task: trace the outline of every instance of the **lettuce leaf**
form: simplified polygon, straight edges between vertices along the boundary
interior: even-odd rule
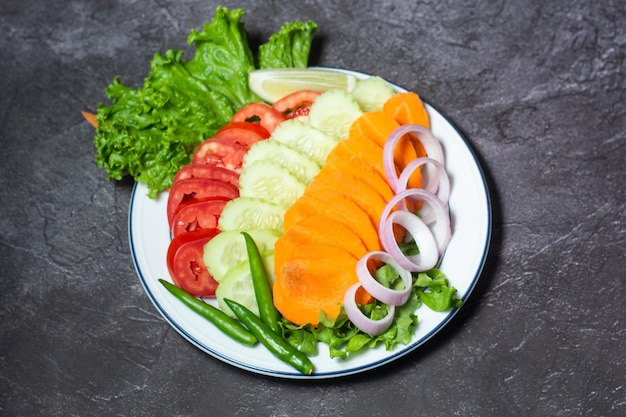
[[[312,21],[303,22],[295,21],[285,23],[278,32],[271,36],[267,43],[259,47],[258,67],[261,69],[287,67],[304,68],[308,66],[308,60],[312,43],[313,36],[317,30],[317,24]]]
[[[140,88],[126,87],[117,76],[104,91],[112,104],[99,103],[97,111],[98,126],[94,142],[97,151],[96,164],[104,169],[110,179],[120,180],[127,175],[146,184],[150,198],[155,198],[159,192],[170,187],[172,178],[181,167],[189,163],[196,147],[204,139],[210,137],[231,119],[236,110],[259,99],[248,87],[248,73],[256,68],[255,61],[263,62],[266,67],[288,67],[306,65],[315,28],[315,23],[290,22],[286,24],[261,47],[262,54],[272,58],[256,58],[248,43],[248,35],[241,20],[245,12],[241,9],[217,7],[214,18],[200,30],[191,30],[186,42],[195,48],[192,59],[184,60],[182,50],[169,50],[164,53],[155,53],[151,62],[149,74]]]
[[[460,307],[462,303],[456,296],[457,291],[454,287],[450,287],[447,277],[440,271],[436,269],[418,274],[415,286],[418,288],[419,296],[423,303],[433,310],[439,312],[448,310],[454,308]]]
[[[215,16],[209,25],[205,23],[202,31],[192,30],[187,39],[188,44],[195,46],[194,58],[184,65],[193,76],[199,79],[212,89],[226,97],[238,109],[248,103],[260,99],[249,89],[248,74],[255,69],[253,53],[249,47],[247,33],[241,20],[244,14],[242,9],[227,10],[223,7],[218,7]]]
[[[151,71],[142,89],[134,89],[124,86],[117,76],[106,90],[106,94],[114,103],[109,106],[100,103],[97,114],[98,126],[94,143],[98,151],[96,163],[107,171],[109,178],[119,180],[128,174],[148,185],[150,197],[156,197],[157,192],[171,186],[171,180],[180,167],[190,162],[191,156],[196,146],[229,120],[234,110],[233,105],[221,95],[215,93],[188,73],[181,61],[182,52],[170,50],[163,55],[156,53],[151,63]]]

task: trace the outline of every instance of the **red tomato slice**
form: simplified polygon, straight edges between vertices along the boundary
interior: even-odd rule
[[[232,199],[221,197],[209,197],[189,201],[179,204],[172,218],[171,227],[171,234],[172,238],[177,236],[182,233],[203,229],[213,229],[218,227],[218,220],[227,202]]]
[[[229,199],[233,199],[239,195],[239,190],[229,183],[217,180],[195,179],[189,179],[180,181],[172,186],[168,197],[167,212],[168,223],[171,227],[174,213],[180,204],[192,200],[210,197],[221,197]]]
[[[253,144],[262,140],[267,139],[270,135],[266,129],[260,125],[248,122],[231,122],[215,134],[214,138],[224,138],[244,146],[249,149]],[[260,132],[249,128],[249,126],[253,126],[262,131]]]
[[[321,93],[317,91],[309,90],[302,90],[297,92],[291,93],[275,102],[272,107],[283,114],[289,119],[293,118],[308,119],[308,116],[311,106],[315,100]]]
[[[254,102],[246,105],[236,112],[234,116],[232,117],[231,122],[247,122],[258,123],[263,127],[271,134],[277,125],[287,118],[281,113],[268,104],[261,102]]]
[[[192,164],[202,164],[221,167],[229,169],[239,173],[241,169],[243,158],[248,151],[247,147],[224,138],[211,138],[202,142],[195,150],[192,160]]]
[[[270,138],[270,133],[260,124],[252,122],[242,121],[231,121],[220,129],[218,131],[215,136],[219,135],[221,132],[226,131],[230,129],[235,129],[237,130],[242,129],[250,131],[256,133],[264,139]]]
[[[169,244],[166,261],[169,272],[175,285],[178,286],[194,296],[203,297],[211,297],[215,295],[215,291],[218,285],[209,272],[204,264],[203,259],[204,245],[215,236],[219,233],[219,229],[201,229],[196,231],[181,234],[175,237]]]
[[[202,164],[192,164],[194,163],[183,166],[177,173],[172,180],[173,185],[180,181],[188,179],[213,179],[227,182],[238,188],[239,186],[239,173],[236,172],[223,167],[213,166]]]

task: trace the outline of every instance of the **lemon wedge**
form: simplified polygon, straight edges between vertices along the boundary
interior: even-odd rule
[[[337,70],[317,68],[285,68],[283,69],[268,69],[252,71],[249,75],[249,83],[251,90],[264,100],[270,103],[274,103],[279,99],[291,93],[301,90],[307,89],[322,92],[332,89],[340,89],[349,92],[353,89],[357,81],[357,77],[349,73]]]

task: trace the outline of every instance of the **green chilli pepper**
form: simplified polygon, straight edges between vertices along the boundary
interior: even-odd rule
[[[311,375],[313,371],[313,365],[308,356],[301,352],[286,341],[282,337],[275,333],[258,317],[246,307],[239,303],[229,299],[224,300],[236,316],[273,355],[306,375]]]
[[[198,299],[179,287],[163,279],[157,280],[172,294],[191,309],[212,323],[225,334],[237,341],[250,346],[254,345],[257,341],[256,337],[236,320],[217,308]]]
[[[256,300],[258,305],[259,315],[262,321],[276,334],[282,335],[282,331],[279,323],[281,316],[274,305],[273,300],[272,291],[263,259],[256,244],[251,236],[247,232],[243,231],[240,233],[244,236],[247,251],[252,279]]]

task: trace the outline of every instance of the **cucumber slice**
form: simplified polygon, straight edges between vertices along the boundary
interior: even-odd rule
[[[306,185],[301,182],[284,167],[271,161],[260,160],[249,165],[241,172],[239,180],[239,191],[240,197],[252,197],[266,200],[286,208],[290,207],[304,192]]]
[[[255,315],[259,315],[258,305],[256,301],[249,265],[247,259],[238,263],[230,269],[228,271],[218,286],[215,293],[219,308],[231,317],[235,317],[235,315],[224,301],[224,299],[232,299],[242,304],[252,311]]]
[[[208,270],[216,281],[220,284],[225,278],[226,273],[238,263],[247,259],[247,252],[244,238],[239,230],[221,231],[204,246],[203,257],[203,261]],[[248,232],[255,242],[261,253],[273,250],[275,242],[282,235],[274,229],[249,229]]]
[[[383,105],[389,98],[395,94],[394,88],[384,79],[378,76],[371,76],[364,79],[358,80],[354,88],[351,93],[358,103],[361,109],[365,112],[379,111],[383,109]]]
[[[240,303],[247,307],[258,316],[259,313],[250,270],[248,260],[246,259],[231,267],[226,274],[223,280],[218,286],[215,294],[219,308],[231,317],[236,317],[224,301],[224,299],[231,299]],[[274,250],[260,253],[262,257],[267,270],[269,281],[273,284],[275,277],[273,272],[274,260]]]
[[[265,228],[273,229],[282,234],[284,224],[283,219],[285,208],[269,201],[257,198],[240,196],[228,202],[225,206],[218,221],[218,226],[222,231],[235,230],[243,230]]]
[[[319,173],[321,167],[311,157],[276,140],[265,140],[256,143],[250,148],[243,161],[242,170],[245,171],[248,166],[258,161],[271,161],[284,167],[301,182],[307,185],[312,181],[313,177]]]
[[[339,140],[346,139],[349,135],[349,130],[354,120],[360,116],[362,111],[356,99],[349,93],[343,90],[333,89],[325,92],[316,98],[310,109],[309,116],[309,123],[310,125]]]
[[[308,124],[296,119],[289,119],[279,124],[272,133],[270,140],[275,140],[303,153],[311,158],[320,166],[324,166],[327,157],[331,150],[337,145],[338,141],[334,138]]]
[[[249,75],[249,83],[251,90],[264,100],[272,104],[279,99],[289,94],[302,90],[312,90],[322,92],[335,88],[347,91],[351,91],[356,83],[357,79],[354,75],[344,72],[330,69],[312,68],[285,68],[281,69],[268,69],[252,71]]]

